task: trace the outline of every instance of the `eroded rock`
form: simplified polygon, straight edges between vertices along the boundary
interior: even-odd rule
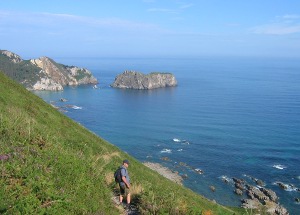
[[[239,189],[235,189],[234,192],[238,195],[243,195],[243,191]]]
[[[177,81],[172,73],[151,73],[146,75],[139,72],[133,71],[126,71],[116,77],[114,82],[110,85],[115,88],[131,89],[146,90],[165,87],[172,87],[177,85]]]

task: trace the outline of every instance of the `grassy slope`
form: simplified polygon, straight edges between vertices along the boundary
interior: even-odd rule
[[[52,214],[119,214],[120,212],[111,202],[112,192],[115,185],[113,181],[113,172],[123,159],[127,158],[131,161],[130,170],[133,186],[134,198],[139,201],[140,211],[146,214],[200,214],[204,212],[213,212],[210,214],[233,214],[235,210],[236,214],[240,213],[239,209],[229,209],[213,203],[189,190],[166,179],[137,161],[111,144],[100,138],[56,110],[41,99],[28,91],[20,85],[12,81],[0,72],[0,155],[6,154],[10,156],[8,160],[0,161],[1,168],[0,177],[0,214],[39,214],[43,213]]]

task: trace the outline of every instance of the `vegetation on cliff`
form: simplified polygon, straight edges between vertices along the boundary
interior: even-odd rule
[[[120,209],[113,204],[112,198],[115,185],[112,174],[124,158],[131,160],[130,171],[132,182],[133,199],[136,203],[141,214],[239,214],[241,210],[227,208],[212,202],[184,187],[172,182],[146,167],[141,163],[91,132],[58,111],[17,83],[8,78],[0,71],[0,163],[1,167],[0,176],[0,214],[120,214]]]
[[[41,69],[31,64],[29,60],[24,60],[20,62],[14,63],[13,63],[9,57],[3,54],[0,54],[0,69],[7,75],[11,78],[22,84],[26,87],[28,87],[32,85],[38,81],[40,78],[35,74],[38,74],[40,70]]]

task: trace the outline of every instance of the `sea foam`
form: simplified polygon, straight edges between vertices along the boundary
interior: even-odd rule
[[[76,109],[81,109],[83,108],[75,105],[71,108]]]
[[[227,183],[234,183],[232,178],[231,178],[227,176],[223,175],[219,177],[221,180]]]
[[[292,184],[287,184],[280,182],[276,181],[278,182],[274,182],[273,185],[283,186],[280,188],[284,189],[284,190],[289,192],[293,191],[297,191],[300,189],[298,188]]]
[[[278,164],[271,166],[277,169],[284,170],[282,169],[288,168],[286,166]]]
[[[163,153],[171,153],[173,151],[170,149],[164,149],[159,152]]]

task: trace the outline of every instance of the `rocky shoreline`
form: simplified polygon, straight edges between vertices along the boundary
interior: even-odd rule
[[[247,209],[253,209],[259,212],[268,214],[285,215],[289,215],[287,209],[280,205],[278,197],[274,191],[265,187],[265,183],[261,180],[250,176],[244,176],[249,180],[237,178],[233,177],[233,178],[222,177],[222,181],[226,184],[234,187],[233,192],[237,195],[241,196],[241,203],[240,207]],[[188,177],[184,175],[179,175],[178,171],[173,171],[165,167],[158,163],[145,162],[144,165],[148,167],[157,172],[163,176],[177,183],[182,185],[184,179]],[[177,167],[186,167],[190,169],[194,169],[188,166],[183,163],[179,163]],[[287,188],[283,186],[283,183],[278,182],[277,185],[283,189]],[[214,186],[210,186],[211,191],[215,192]],[[203,171],[199,172],[195,170],[194,171],[200,174],[204,173]],[[168,157],[163,159],[169,161]],[[294,201],[300,201],[298,198]]]
[[[158,163],[145,162],[144,165],[157,172],[161,175],[172,181],[173,181],[178,184],[182,185],[183,178],[176,172],[174,172],[169,169],[165,167],[164,167]]]
[[[260,211],[266,211],[268,214],[287,215],[289,214],[287,210],[287,209],[280,205],[278,201],[279,199],[274,191],[271,190],[264,187],[265,185],[263,181],[249,176],[249,177],[255,184],[256,185],[252,185],[245,180],[243,179],[236,178],[232,178],[234,185],[235,188],[234,193],[241,196],[245,193],[247,197],[248,198],[245,198],[241,199],[241,206],[242,208],[251,209],[256,209]],[[222,179],[226,183],[230,182],[226,179]]]

